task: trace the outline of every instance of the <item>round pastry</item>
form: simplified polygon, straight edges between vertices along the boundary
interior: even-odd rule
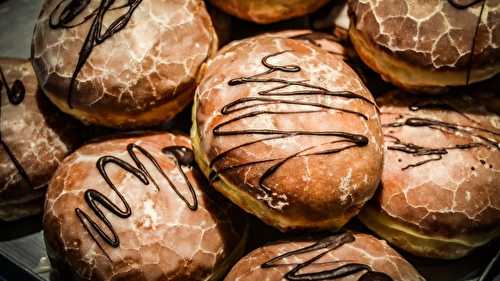
[[[349,0],[349,12],[351,20],[350,31],[350,38],[361,59],[385,79],[400,87],[410,91],[434,93],[443,92],[450,86],[461,86],[487,79],[500,72],[500,37],[498,33],[500,29],[500,2],[487,0],[470,1],[450,0],[445,1],[435,0],[430,1],[404,0],[393,1],[389,0]]]
[[[269,281],[292,280],[328,280],[351,281],[423,281],[423,277],[416,271],[414,267],[383,241],[366,234],[354,234],[350,232],[344,232],[324,237],[300,239],[279,242],[267,245],[255,250],[240,260],[232,269],[224,281],[240,281],[263,280]]]
[[[259,0],[210,0],[208,1],[227,13],[239,18],[261,24],[266,24],[306,15],[315,11],[328,2],[328,0],[269,0],[265,1]]]
[[[191,135],[197,163],[216,189],[246,211],[255,215],[265,222],[284,231],[291,229],[324,229],[339,228],[354,216],[375,191],[381,175],[383,152],[382,136],[377,109],[371,95],[354,71],[339,58],[313,45],[302,41],[269,36],[261,36],[229,44],[210,62],[205,76],[197,89],[193,111],[193,124]]]
[[[33,65],[41,86],[51,101],[64,111],[86,122],[111,127],[134,127],[155,125],[170,119],[192,101],[197,79],[201,76],[204,63],[214,54],[217,48],[217,38],[203,0],[161,1],[106,1],[45,0],[35,28],[32,46]]]
[[[10,221],[37,214],[42,211],[46,185],[62,159],[79,144],[79,136],[82,132],[80,125],[57,110],[38,89],[37,82],[30,61],[26,59],[14,59],[0,58],[0,94],[1,98],[0,121],[0,221]],[[76,130],[80,134],[75,134],[71,131]]]
[[[465,95],[445,96],[438,98],[417,98],[392,91],[376,100],[381,109],[381,116],[385,138],[385,161],[380,191],[361,213],[360,217],[364,224],[381,236],[398,247],[419,256],[449,259],[462,257],[475,248],[484,244],[500,235],[500,99],[493,93],[481,93],[469,96]]]
[[[67,157],[59,167],[49,185],[44,214],[44,233],[48,253],[53,270],[52,275],[54,280],[83,280],[104,281],[135,280],[139,281],[160,280],[219,280],[243,252],[246,234],[244,214],[217,194],[209,194],[206,183],[194,164],[190,141],[187,137],[164,133],[150,133],[124,135],[89,143]]]

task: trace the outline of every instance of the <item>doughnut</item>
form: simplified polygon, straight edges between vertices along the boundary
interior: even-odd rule
[[[497,33],[500,29],[500,2],[484,0],[469,1],[455,0],[432,0],[428,1],[406,0],[349,0],[349,13],[351,21],[349,32],[352,43],[362,60],[385,79],[399,87],[412,92],[436,94],[449,91],[451,86],[461,86],[488,79],[500,72],[500,37]]]
[[[309,280],[373,281],[421,281],[425,280],[410,263],[409,263],[394,250],[384,240],[379,240],[368,234],[354,234],[349,231],[325,236],[286,240],[266,245],[253,251],[240,260],[231,270],[223,281],[240,281],[263,280],[269,281],[288,280],[304,281]]]
[[[378,185],[382,171],[383,141],[377,109],[370,93],[353,70],[340,59],[309,43],[298,40],[267,36],[259,36],[226,45],[209,64],[205,76],[196,90],[191,135],[196,161],[215,189],[246,211],[258,217],[266,223],[283,231],[298,229],[314,230],[339,228],[355,215],[367,200],[372,197]]]
[[[32,44],[33,65],[40,85],[51,101],[62,110],[85,122],[114,128],[131,128],[157,125],[170,119],[192,101],[197,79],[202,75],[203,66],[208,59],[215,54],[218,45],[217,38],[208,13],[202,0],[161,1],[101,1],[45,0],[35,27]]]
[[[265,1],[259,0],[209,0],[210,3],[229,14],[242,19],[260,24],[267,24],[306,15],[315,11],[328,2],[328,0],[269,0]]]
[[[369,228],[392,244],[417,256],[446,259],[456,259],[464,256],[474,249],[489,242],[500,235],[500,115],[500,98],[493,92],[473,92],[467,96],[454,93],[440,97],[417,98],[392,91],[381,96],[377,101],[380,107],[383,130],[385,138],[385,152],[384,167],[380,190],[360,214],[361,221]]]
[[[143,132],[124,134],[95,140],[78,149],[63,161],[49,184],[43,220],[44,233],[48,254],[53,270],[50,278],[67,281],[78,280],[106,281],[135,280],[141,281],[158,280],[219,280],[243,253],[246,236],[246,220],[243,213],[223,198],[207,189],[206,182],[193,161],[193,154],[189,137],[163,132]]]
[[[77,129],[81,133],[82,126],[59,111],[39,91],[36,78],[29,60],[25,59],[0,58],[0,94],[1,98],[0,121],[0,221],[11,221],[41,213],[47,184],[57,167],[64,157],[80,143],[80,138],[72,132]]]

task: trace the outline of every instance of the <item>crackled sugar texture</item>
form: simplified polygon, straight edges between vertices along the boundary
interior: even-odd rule
[[[71,148],[72,143],[68,139],[70,122],[62,122],[58,120],[61,116],[54,107],[50,105],[46,98],[41,96],[38,90],[37,82],[31,64],[28,60],[0,59],[0,65],[10,88],[16,79],[20,80],[25,88],[25,97],[21,104],[14,105],[9,102],[5,87],[1,91],[1,119],[0,128],[2,140],[9,148],[26,172],[34,186],[30,186],[22,177],[4,148],[0,146],[0,205],[1,210],[2,205],[26,202],[43,196],[43,192],[39,190],[34,190],[46,184],[61,161]],[[0,218],[6,218],[12,214],[7,209],[5,214],[0,210]]]
[[[417,167],[402,170],[404,166],[436,156],[416,156],[393,150],[386,150],[384,171],[382,179],[383,187],[380,198],[381,209],[391,216],[429,233],[437,232],[443,235],[458,235],[462,233],[473,233],[482,229],[489,230],[498,226],[500,215],[500,152],[498,148],[481,146],[469,149],[448,149],[448,153],[442,156],[441,160],[427,163]],[[381,108],[382,124],[403,120],[410,117],[425,118],[464,125],[480,127],[500,134],[500,117],[492,112],[499,100],[492,94],[488,94],[448,98],[422,99],[408,98],[403,101],[401,93],[389,93],[377,100]],[[474,142],[485,142],[462,132],[440,131],[425,127],[413,127],[405,126],[397,128],[384,128],[384,133],[398,138],[402,141],[426,147],[447,147]],[[447,104],[459,112],[441,110],[420,110],[414,113],[407,108],[414,103],[419,104]],[[498,135],[475,130],[478,134],[498,143],[500,139]],[[386,146],[391,144],[386,141]]]
[[[350,0],[350,5],[355,17],[355,27],[366,35],[372,42],[413,64],[425,67],[429,66],[434,68],[453,67],[466,68],[470,56],[472,43],[481,7],[481,3],[464,10],[456,9],[445,0]],[[478,32],[474,54],[474,61],[476,65],[497,65],[500,58],[500,0],[486,0],[485,6]]]
[[[77,91],[73,98],[75,105],[82,104],[95,107],[104,104],[111,104],[110,110],[115,110],[131,112],[144,111],[154,105],[165,102],[178,94],[177,87],[194,82],[200,66],[207,59],[216,43],[212,26],[204,5],[200,0],[185,0],[181,1],[142,1],[135,11],[126,27],[93,49],[92,53],[78,76],[77,82],[91,88],[83,93]],[[61,0],[46,0],[36,25],[33,41],[33,50],[34,62],[42,87],[57,91],[56,95],[66,96],[70,78],[75,68],[80,50],[94,18],[79,26],[67,29],[50,29],[49,24],[49,15]],[[104,18],[103,33],[111,23],[126,12],[126,8],[109,10]],[[71,23],[81,22],[83,18],[98,7],[101,2],[93,0],[81,15],[77,16]],[[50,81],[57,77],[65,78],[65,86],[58,85],[58,80]],[[113,7],[121,6],[124,1],[116,1]]]
[[[300,273],[314,272],[318,272],[338,267],[346,263],[359,263],[369,265],[374,271],[383,272],[391,276],[395,281],[424,281],[423,277],[405,260],[384,241],[365,234],[355,234],[356,239],[354,242],[345,244],[339,248],[329,252],[310,266],[304,269]],[[252,252],[237,263],[225,279],[225,281],[243,281],[260,280],[265,281],[284,280],[283,276],[288,272],[293,269],[294,265],[303,263],[324,251],[324,249],[309,253],[283,258],[279,263],[289,265],[262,269],[261,265],[273,258],[288,252],[295,250],[314,244],[317,241],[311,240],[292,242],[280,242],[262,247]],[[343,281],[357,281],[365,271],[346,276],[340,279]]]
[[[195,190],[199,202],[197,211],[191,211],[174,191],[149,160],[140,153],[136,154],[161,188],[158,192],[153,184],[145,185],[131,174],[113,164],[105,166],[108,174],[131,207],[132,214],[129,218],[123,219],[113,215],[102,208],[119,237],[121,246],[113,248],[97,236],[110,259],[107,258],[82,225],[75,213],[74,209],[79,208],[88,214],[99,224],[103,225],[88,206],[84,199],[84,193],[89,187],[97,190],[123,208],[118,197],[105,182],[95,166],[99,157],[106,155],[115,156],[130,163],[134,163],[126,150],[127,144],[134,143],[146,149],[156,160],[181,193],[192,202],[184,180],[172,159],[161,152],[162,147],[174,145],[191,146],[189,140],[185,137],[159,133],[140,137],[123,138],[99,143],[88,144],[66,158],[49,186],[45,212],[46,239],[49,247],[49,256],[57,265],[64,261],[81,277],[96,280],[113,280],[128,273],[132,276],[142,276],[140,280],[156,280],[166,278],[170,280],[206,280],[231,252],[242,236],[240,224],[231,219],[240,214],[224,202],[211,200],[197,181],[191,168],[182,167]]]

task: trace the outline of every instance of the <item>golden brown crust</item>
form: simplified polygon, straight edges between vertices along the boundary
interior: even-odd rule
[[[328,0],[270,0],[266,1],[256,0],[208,0],[214,5],[228,13],[234,16],[261,24],[266,24],[301,16],[311,13],[315,11],[328,2]]]
[[[412,235],[426,239],[444,240],[444,246],[440,250],[420,249],[416,237],[414,245],[398,245],[398,241],[393,242],[397,245],[419,255],[449,258],[456,258],[464,255],[475,247],[486,243],[500,234],[500,191],[497,186],[500,181],[500,151],[498,145],[500,138],[500,100],[492,93],[478,93],[471,95],[444,96],[439,98],[417,98],[405,95],[399,92],[393,92],[381,96],[377,101],[381,109],[381,119],[383,125],[405,122],[410,118],[424,118],[461,126],[470,126],[483,129],[465,128],[466,132],[440,127],[415,127],[411,126],[383,127],[386,138],[385,161],[381,188],[370,205],[374,212],[363,216],[367,224],[376,223],[374,217],[379,212],[388,218],[371,227],[377,232],[390,230],[380,229],[385,223],[389,229],[401,227]],[[400,146],[395,141],[395,137],[404,143],[408,143],[427,148],[446,148],[440,159],[438,155],[416,155],[388,148]],[[454,147],[472,143],[481,143],[476,147],[460,149]],[[433,158],[437,160],[412,167],[410,166]],[[411,110],[410,106],[428,106],[419,110]],[[406,237],[404,244],[412,244],[410,239]],[[390,236],[380,234],[390,240]],[[490,139],[491,143],[482,138]]]
[[[448,1],[434,0],[429,1],[409,0],[349,0],[349,7],[351,24],[369,40],[380,48],[402,60],[406,61],[412,64],[431,69],[466,69],[471,51],[471,46],[482,1],[467,9],[456,9]],[[476,41],[475,51],[473,59],[475,67],[497,66],[500,59],[500,38],[497,33],[500,28],[500,0],[485,1],[485,6]]]
[[[330,252],[314,263],[325,263],[323,266],[313,264],[310,269],[304,269],[304,272],[317,272],[333,268],[326,263],[337,261],[347,261],[353,263],[359,263],[369,265],[375,271],[386,273],[396,281],[423,281],[424,279],[415,269],[412,265],[405,260],[384,241],[365,234],[355,234],[355,241],[344,245]],[[278,242],[264,246],[255,250],[243,258],[235,265],[227,276],[223,281],[248,281],[252,280],[273,281],[284,280],[284,275],[292,269],[295,264],[302,263],[325,250],[324,249],[310,253],[295,256],[283,259],[280,263],[293,265],[270,268],[260,268],[262,264],[282,254],[314,244],[318,241],[310,238],[306,239]],[[359,279],[363,272],[344,277],[338,280],[347,281],[355,281]],[[343,265],[340,262],[338,266]]]
[[[50,259],[55,271],[55,275],[64,280],[91,280],[95,281],[124,280],[148,281],[153,280],[211,280],[218,277],[241,253],[245,237],[244,229],[245,221],[242,212],[222,198],[206,189],[206,183],[194,168],[183,167],[184,171],[195,192],[198,201],[197,210],[191,211],[144,155],[140,153],[136,154],[158,184],[158,190],[151,184],[145,185],[124,170],[112,165],[108,166],[106,170],[112,182],[116,184],[130,206],[132,213],[129,218],[121,218],[113,215],[103,207],[101,208],[117,233],[120,240],[120,246],[114,249],[95,234],[109,259],[90,236],[75,213],[75,208],[80,208],[102,226],[102,223],[88,206],[84,198],[84,192],[90,188],[97,190],[110,199],[122,209],[123,206],[114,192],[106,183],[96,168],[96,160],[105,155],[115,156],[134,165],[126,148],[129,143],[140,145],[152,155],[177,189],[192,203],[189,191],[172,158],[162,153],[162,148],[170,146],[192,146],[188,138],[167,133],[149,133],[123,135],[89,143],[66,158],[52,179],[48,190],[44,218],[44,233]]]
[[[68,91],[70,80],[78,60],[78,55],[93,19],[75,27],[54,29],[49,27],[49,15],[60,1],[47,0],[44,4],[35,28],[32,46],[33,64],[41,86],[55,104],[63,110],[85,121],[113,127],[133,127],[157,124],[170,118],[182,109],[192,98],[201,65],[214,54],[217,48],[217,38],[203,1],[199,0],[167,1],[142,1],[133,13],[126,27],[93,49],[91,54],[77,78],[77,88],[72,97],[72,110],[67,104]],[[97,8],[99,1],[91,1],[87,9],[72,22],[80,22],[84,15]],[[123,14],[125,9],[111,10],[104,19],[111,21]]]
[[[465,84],[475,30],[482,1],[469,9],[456,9],[446,1],[389,0],[350,0],[349,5],[349,12],[351,20],[351,39],[361,58],[372,68],[378,72],[386,79],[405,89],[436,92],[439,88],[449,85],[461,85]],[[474,49],[471,83],[490,78],[500,71],[500,37],[498,33],[500,29],[500,1],[486,1]],[[435,75],[434,82],[431,75]],[[411,80],[412,75],[416,81]]]
[[[55,108],[39,90],[36,78],[29,60],[23,59],[0,58],[0,65],[10,88],[16,80],[20,80],[25,88],[25,99],[17,106],[9,102],[5,86],[1,86],[0,132],[2,140],[26,173],[30,182],[25,180],[9,156],[5,147],[0,144],[0,220],[14,220],[41,212],[43,205],[41,198],[45,195],[45,186],[61,161],[79,142],[80,134],[74,134],[75,130],[82,134],[82,125],[65,115]]]
[[[319,97],[312,95],[309,99],[305,97],[291,97],[292,100],[313,101],[361,112],[368,117],[368,122],[358,116],[334,110],[328,110],[307,114],[260,115],[253,118],[238,121],[231,129],[244,129],[257,128],[277,130],[330,131],[341,131],[365,135],[369,141],[366,146],[353,148],[334,154],[298,157],[288,160],[268,180],[273,196],[264,196],[259,192],[258,181],[271,163],[249,166],[221,173],[221,181],[214,182],[217,189],[243,208],[259,217],[267,223],[284,230],[292,228],[322,229],[339,227],[346,223],[372,195],[379,181],[382,163],[381,133],[376,108],[367,102],[336,97]],[[230,79],[260,73],[267,70],[261,63],[262,57],[285,50],[289,51],[270,60],[274,64],[298,64],[303,70],[293,73],[274,73],[264,76],[294,80],[302,80],[333,90],[348,90],[372,100],[371,95],[351,68],[338,58],[315,46],[300,41],[268,36],[261,36],[230,44],[225,47],[209,65],[204,79],[197,90],[193,115],[192,139],[199,164],[207,176],[213,170],[208,167],[209,162],[221,153],[241,144],[265,138],[259,135],[215,136],[212,131],[216,125],[235,116],[221,115],[221,107],[242,97],[259,97],[258,92],[272,86],[255,83],[233,86],[227,84]],[[283,157],[310,147],[318,150],[336,147],[323,144],[336,138],[303,135],[283,140],[279,139],[256,143],[235,151],[214,166],[216,170],[225,166]],[[296,105],[280,104],[277,108],[268,106],[267,110],[298,110]],[[341,163],[354,163],[347,166]]]
[[[267,33],[259,36],[265,36],[287,38],[291,39],[300,40],[304,42],[309,43],[322,49],[333,55],[335,55],[342,59],[346,59],[349,51],[346,47],[341,44],[339,39],[333,35],[328,33],[321,32],[305,29],[300,29],[296,30],[286,30],[277,32]]]

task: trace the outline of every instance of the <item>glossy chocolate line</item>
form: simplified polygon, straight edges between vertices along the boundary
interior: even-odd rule
[[[384,127],[401,127],[405,126],[414,127],[424,127],[440,131],[447,134],[458,132],[481,140],[481,142],[473,142],[451,146],[433,148],[420,146],[412,143],[403,142],[398,138],[393,135],[385,134],[384,137],[393,145],[388,145],[387,149],[401,152],[415,156],[432,156],[430,158],[410,164],[402,168],[402,170],[417,167],[435,161],[441,160],[444,155],[448,154],[449,150],[463,150],[484,147],[500,150],[500,143],[477,133],[477,131],[497,136],[500,136],[500,132],[495,131],[476,126],[462,125],[433,119],[413,117],[409,117],[402,121],[397,121],[381,125]],[[415,105],[408,106],[411,111],[415,111],[426,108],[438,108],[444,110],[450,109],[452,111],[456,112],[477,124],[477,122],[447,104],[431,104]]]
[[[393,145],[386,147],[390,150],[393,150],[402,152],[416,156],[431,156],[431,158],[414,163],[406,166],[401,169],[404,170],[420,166],[430,162],[437,161],[441,160],[443,155],[448,154],[449,150],[457,149],[461,150],[474,148],[479,147],[485,145],[482,143],[471,143],[465,144],[446,147],[440,147],[436,148],[424,147],[416,145],[411,143],[407,143],[402,141],[396,137],[391,135],[384,135],[384,137],[392,139]]]
[[[314,107],[339,111],[346,113],[357,115],[361,117],[366,120],[368,120],[367,116],[359,112],[343,108],[326,105],[321,103],[307,102],[296,101],[277,99],[273,98],[255,97],[246,97],[237,100],[228,104],[223,107],[221,111],[223,114],[227,114],[258,106],[264,106],[274,104],[283,104],[298,105]],[[300,111],[290,112],[291,113],[308,113],[321,112],[321,110],[311,110],[307,111]],[[245,104],[253,101],[260,101],[260,103],[232,108],[241,104]],[[284,112],[279,112],[265,111],[271,113],[278,114]]]
[[[98,11],[98,8],[94,9],[91,13],[87,15],[79,22],[71,24],[72,21],[84,11],[87,7],[91,0],[64,0],[59,2],[49,16],[49,25],[52,29],[63,28],[73,28],[83,24],[96,15]],[[127,3],[119,6],[109,9],[110,11],[115,10],[121,9],[127,6]],[[70,3],[63,7],[58,17],[56,17],[56,12],[61,10],[62,4],[69,1]]]
[[[446,122],[438,120],[425,118],[412,117],[407,119],[403,122],[395,122],[388,124],[383,124],[382,127],[399,127],[403,126],[420,127],[427,127],[433,129],[440,130],[448,133],[447,129],[448,130],[464,133],[469,135],[480,139],[491,146],[497,149],[500,149],[500,143],[470,131],[475,130],[494,135],[500,136],[500,132],[496,132],[491,130],[475,126],[460,125],[455,123]]]
[[[0,86],[0,95],[3,94],[4,87],[9,102],[13,105],[18,105],[24,101],[25,95],[25,88],[23,83],[19,80],[14,81],[11,87],[9,87],[9,84],[5,76],[1,66],[0,67],[0,79],[1,77]],[[0,129],[0,143],[18,172],[24,180],[28,183],[31,188],[34,188],[28,175],[26,171],[22,166],[19,160],[15,156],[10,148],[3,140],[2,135]],[[1,120],[1,108],[2,106],[0,97],[0,122]]]
[[[2,93],[4,87],[6,90],[6,92],[9,102],[14,105],[18,105],[19,104],[24,100],[25,96],[25,89],[24,85],[21,80],[16,79],[13,83],[11,87],[9,87],[9,84],[4,74],[2,67],[0,65],[0,74],[1,78],[0,85],[0,93]]]
[[[468,2],[470,3],[461,4],[456,0],[448,0],[448,4],[449,3],[454,7],[457,9],[466,9],[475,5],[476,4],[486,0],[475,0]]]
[[[439,110],[452,111],[460,115],[473,123],[478,124],[478,122],[457,109],[451,105],[449,104],[436,102],[422,103],[418,103],[418,102],[409,106],[409,110],[415,112],[422,110],[431,110],[435,109]]]
[[[88,206],[102,223],[104,223],[106,229],[101,228],[98,223],[91,219],[89,215],[79,208],[75,208],[75,212],[83,226],[98,246],[109,259],[111,259],[97,238],[93,231],[106,243],[112,247],[117,248],[120,244],[120,239],[110,222],[99,205],[115,215],[123,219],[129,218],[132,214],[131,208],[122,193],[119,192],[117,188],[108,175],[106,170],[106,166],[111,163],[132,174],[146,186],[152,182],[158,192],[160,190],[159,186],[144,165],[137,156],[135,150],[139,152],[149,160],[167,181],[172,189],[186,205],[190,210],[195,211],[198,205],[197,197],[193,188],[182,168],[182,166],[192,167],[194,157],[191,149],[183,146],[172,146],[166,147],[161,151],[174,161],[178,170],[181,174],[190,192],[192,202],[183,196],[163,170],[155,158],[145,149],[138,145],[132,143],[127,145],[127,152],[134,162],[135,166],[115,156],[102,156],[96,161],[96,166],[101,176],[118,197],[123,207],[121,208],[100,192],[94,189],[90,189],[86,190],[84,196]]]
[[[240,114],[234,117],[220,123],[215,126],[212,131],[215,137],[241,135],[273,135],[268,137],[238,145],[215,156],[208,165],[214,170],[209,177],[211,182],[217,179],[220,173],[253,165],[261,164],[275,161],[275,163],[266,169],[259,179],[259,191],[267,195],[272,195],[271,189],[265,183],[282,165],[293,158],[307,156],[333,154],[354,147],[362,147],[368,145],[368,138],[362,135],[336,131],[281,130],[267,129],[223,130],[226,126],[242,120],[262,115],[279,115],[304,114],[325,112],[325,110],[332,110],[347,114],[353,114],[367,121],[367,116],[357,111],[326,105],[321,103],[304,101],[293,101],[279,98],[285,96],[328,96],[351,99],[356,99],[374,106],[374,102],[361,95],[348,91],[331,91],[323,87],[311,84],[306,81],[294,81],[278,78],[262,78],[262,76],[277,72],[292,73],[302,71],[298,65],[273,65],[268,60],[273,57],[278,56],[289,51],[281,51],[264,57],[260,62],[268,69],[264,72],[251,76],[232,79],[228,82],[229,86],[235,86],[248,83],[276,83],[280,85],[258,92],[259,97],[250,97],[240,98],[223,106],[221,110],[222,115]],[[296,137],[298,136],[312,136],[333,137],[338,138],[334,141],[326,142],[317,146],[312,146],[282,158],[266,159],[235,165],[217,167],[215,165],[231,153],[241,148],[265,141]],[[279,110],[258,110],[254,108],[281,104],[312,108],[308,109],[283,111]],[[322,146],[335,143],[349,143],[344,146],[313,152],[307,152]],[[292,91],[285,90],[291,86],[299,86],[305,89]],[[246,113],[239,112],[248,109],[254,109]]]
[[[470,85],[469,84],[473,65],[473,58],[476,45],[478,31],[481,23],[481,20],[485,6],[486,2],[486,0],[476,0],[469,2],[471,3],[461,4],[456,1],[458,0],[448,0],[448,3],[451,4],[454,8],[462,10],[471,7],[476,4],[481,2],[482,1],[480,12],[477,21],[470,50],[471,50],[470,58],[467,65],[466,82],[466,86]]]
[[[263,173],[259,179],[259,186],[260,190],[266,195],[270,194],[272,190],[264,183],[275,171],[289,160],[295,158],[310,156],[326,155],[329,154],[337,153],[350,148],[356,147],[356,145],[348,145],[341,147],[329,149],[325,149],[318,152],[304,153],[318,147],[329,144],[334,144],[336,143],[349,142],[344,140],[338,140],[329,142],[316,146],[311,146],[306,148],[286,157],[269,159],[260,160],[234,165],[225,166],[216,173],[212,173],[209,177],[212,183],[218,175],[218,174],[237,169],[240,169],[249,166],[278,161],[271,166]]]
[[[390,281],[393,279],[384,273],[373,271],[370,266],[364,264],[348,262],[341,266],[333,269],[329,269],[317,272],[299,273],[301,270],[311,266],[317,261],[330,252],[335,250],[345,244],[353,242],[355,239],[354,235],[350,232],[345,232],[327,237],[311,245],[282,254],[267,261],[261,265],[262,270],[275,267],[295,265],[292,269],[285,274],[284,278],[291,281],[331,280],[339,279],[359,272],[366,271],[358,280],[361,281],[366,281],[370,280],[375,281]],[[291,257],[295,257],[304,254],[311,253],[322,250],[323,251],[302,263],[294,264],[289,264],[277,263],[281,260]],[[340,263],[345,261],[336,261],[333,263]]]
[[[67,100],[69,108],[72,108],[72,96],[76,87],[76,80],[81,70],[90,56],[93,50],[96,46],[101,44],[114,35],[126,27],[133,13],[143,0],[128,0],[127,3],[115,8],[111,8],[116,0],[101,0],[99,7],[88,15],[79,23],[71,25],[70,22],[72,21],[86,9],[91,0],[62,0],[50,14],[49,25],[52,29],[59,28],[72,28],[82,24],[93,17],[94,19],[92,22],[79,54],[78,60],[70,81],[69,90]],[[102,32],[104,17],[108,11],[123,8],[128,8],[126,13],[120,16],[110,24],[104,32]],[[57,11],[61,9],[62,4],[70,1],[63,9],[55,23],[53,19]]]

